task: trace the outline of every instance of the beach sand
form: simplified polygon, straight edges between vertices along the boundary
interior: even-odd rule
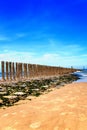
[[[36,97],[31,100],[22,100],[17,103],[14,106],[6,108],[0,108],[0,130],[87,130],[87,83],[71,83],[73,84],[64,85],[66,86],[59,88],[61,89],[56,88],[52,89],[54,90],[46,94]]]

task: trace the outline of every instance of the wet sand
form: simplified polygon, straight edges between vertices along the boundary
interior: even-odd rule
[[[24,100],[20,101],[14,105],[14,106],[3,109],[4,108],[0,108],[0,130],[87,130],[87,83],[71,83],[73,84],[64,85],[66,86],[59,88],[61,89],[54,88],[54,90],[46,94],[36,97],[31,100]]]

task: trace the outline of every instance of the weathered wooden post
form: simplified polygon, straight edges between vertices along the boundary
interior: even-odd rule
[[[2,74],[2,79],[4,82],[5,78],[4,69],[4,61],[1,62]]]
[[[11,78],[13,81],[13,62],[11,62],[11,72],[12,78]]]
[[[37,78],[39,75],[39,71],[38,68],[39,70],[39,65],[37,63]]]
[[[46,66],[46,78],[48,75],[48,66]]]
[[[22,63],[20,63],[20,76],[21,80],[23,75],[22,74]]]
[[[10,80],[12,80],[12,71],[11,67],[11,65],[12,67],[11,62],[9,62],[9,72]]]
[[[38,78],[40,75],[40,65],[38,65]]]
[[[16,64],[16,68],[15,77],[17,80],[17,61]]]
[[[27,75],[29,79],[29,63],[27,66]]]
[[[19,63],[19,79],[22,80],[22,63]]]
[[[26,66],[25,68],[25,63],[23,64],[24,70],[24,79],[26,74],[25,75],[26,68],[25,70]]]
[[[28,68],[29,78],[33,77],[32,76],[32,64],[28,64]]]
[[[42,69],[41,71],[41,65],[39,65],[39,75],[41,78],[42,72],[41,73]]]
[[[49,75],[52,76],[52,65],[50,68]]]
[[[38,65],[36,63],[36,77],[38,77]]]
[[[17,67],[16,69],[17,65],[16,67],[17,63],[16,64],[13,62],[11,63],[11,67],[12,79],[15,80],[16,79],[17,73],[16,74],[17,71]]]
[[[43,78],[45,75],[45,65],[43,65]]]
[[[20,63],[17,63],[17,78],[20,79]]]
[[[16,63],[16,79],[18,80],[20,77],[20,72],[19,63]]]
[[[57,77],[59,74],[59,67],[57,67]]]
[[[45,66],[45,78],[47,75],[47,66]]]
[[[24,77],[24,70],[23,63],[21,63],[22,75],[22,80]]]
[[[32,64],[31,69],[32,74],[32,78],[34,78],[34,64]]]
[[[15,70],[14,63],[13,61],[12,66],[13,78],[15,81]]]
[[[8,77],[9,74],[8,73],[8,62],[6,62],[6,80],[10,79]]]
[[[54,75],[57,76],[57,70],[55,66],[54,69]]]
[[[34,67],[35,68],[34,71],[34,76],[37,77],[37,64],[35,64]]]
[[[27,78],[27,64],[24,63],[24,78]]]
[[[28,64],[28,78],[30,78],[30,64]]]
[[[47,74],[47,66],[45,66],[45,77]]]
[[[34,78],[37,77],[37,65],[35,64],[33,64],[33,76]]]
[[[44,65],[42,65],[42,77],[44,77]]]
[[[32,64],[32,77],[35,78],[36,74],[36,69],[35,71],[36,67],[35,64]]]
[[[29,74],[30,78],[33,78],[34,74],[33,73],[34,69],[33,71],[33,64],[29,64],[28,66],[29,70]]]
[[[59,76],[61,74],[61,70],[59,65]]]

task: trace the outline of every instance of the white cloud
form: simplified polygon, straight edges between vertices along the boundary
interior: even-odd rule
[[[55,58],[59,56],[60,55],[56,54],[46,53],[48,54],[44,54],[43,57],[44,58],[48,60],[49,59],[51,59],[55,57]]]
[[[10,51],[11,52],[5,51],[5,53],[1,53],[0,56],[0,61],[4,60],[5,61],[21,62],[29,62],[29,61],[32,57],[34,54],[35,53],[24,52]]]
[[[2,53],[0,53],[0,61],[6,61],[17,62],[28,63],[32,63],[45,65],[60,66],[65,66],[67,67],[74,66],[87,64],[86,59],[87,54],[77,55],[68,56],[60,54],[61,53],[45,53],[41,55],[41,54],[38,55],[37,53],[29,52],[22,52],[12,51],[4,50],[4,52]]]
[[[54,62],[56,58],[57,59],[59,59],[57,60],[61,59],[65,58],[57,54],[48,53],[41,55],[37,56],[36,54],[27,52],[19,52],[13,51],[11,52],[7,52],[0,54],[0,60],[5,60],[6,62],[6,60],[10,61],[25,62],[29,62],[27,61],[35,62],[33,61],[37,62],[36,61],[41,63],[41,61],[43,65],[43,62],[49,63],[50,62]],[[75,56],[71,57],[66,57],[67,61],[68,60],[70,59],[71,61],[71,58],[75,58]]]

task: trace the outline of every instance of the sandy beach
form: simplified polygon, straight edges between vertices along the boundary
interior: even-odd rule
[[[20,101],[16,103],[16,105],[6,108],[0,108],[0,130],[87,130],[87,83],[73,83],[64,86],[59,89],[58,88],[54,88],[53,91],[50,92],[46,94],[41,95],[38,97],[32,98],[32,100],[27,100],[29,99],[24,100],[20,100]]]

